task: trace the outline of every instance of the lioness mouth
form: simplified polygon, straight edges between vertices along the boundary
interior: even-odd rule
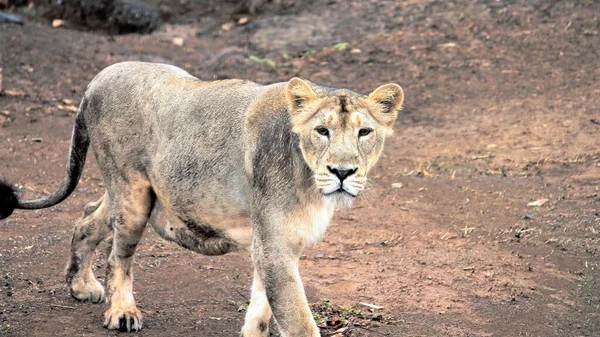
[[[332,192],[325,194],[327,196],[337,194],[343,193],[341,194],[347,194],[352,197],[354,198],[358,196],[347,191],[341,187],[336,190]]]

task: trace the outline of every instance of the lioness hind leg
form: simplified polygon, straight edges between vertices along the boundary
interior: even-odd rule
[[[241,332],[241,337],[265,337],[269,336],[269,324],[272,314],[271,310],[263,283],[256,271],[254,273],[250,303],[245,318],[245,322]]]
[[[69,285],[71,295],[78,300],[96,303],[101,302],[105,296],[105,292],[103,286],[98,282],[93,273],[92,269],[92,265],[96,248],[100,242],[106,238],[111,232],[109,224],[110,213],[108,197],[105,195],[96,202],[92,202],[87,204],[84,211],[84,217],[76,224],[72,238],[71,245],[71,255],[66,272],[66,280]]]
[[[149,182],[144,179],[131,179],[128,183],[120,186],[126,191],[121,190],[122,196],[118,196],[111,204],[112,209],[111,222],[114,231],[113,236],[112,249],[108,259],[107,280],[107,285],[109,293],[108,300],[110,307],[104,314],[104,327],[122,331],[139,331],[142,327],[142,313],[137,309],[133,295],[133,282],[132,269],[133,255],[140,240],[152,209],[153,197]]]

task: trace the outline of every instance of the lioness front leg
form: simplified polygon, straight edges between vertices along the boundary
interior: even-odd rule
[[[299,248],[292,245],[282,236],[259,235],[267,239],[266,241],[255,238],[253,248],[255,269],[264,286],[267,298],[281,333],[281,337],[319,337],[320,334],[313,317],[308,304],[298,269],[299,253]]]
[[[142,313],[137,309],[133,295],[133,285],[132,264],[135,251],[149,217],[152,201],[151,194],[145,189],[135,189],[129,198],[114,206],[112,221],[114,232],[112,250],[108,259],[107,277],[108,299],[110,307],[105,313],[104,327],[124,331],[137,331],[142,329]]]

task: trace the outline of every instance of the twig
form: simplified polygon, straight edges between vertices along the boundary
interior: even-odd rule
[[[368,328],[359,325],[355,325],[353,324],[350,328],[349,326],[349,330],[352,329],[359,328],[357,329],[362,329],[366,331],[370,332],[383,336],[389,336],[389,334],[385,334]]]
[[[570,26],[571,28],[572,22],[573,21],[569,21],[565,27],[564,26],[564,31],[567,31]]]
[[[40,291],[40,290],[39,286],[35,284],[35,283],[30,280],[27,280],[27,281],[35,290]]]
[[[471,233],[472,233],[473,230],[477,228],[473,227],[467,227],[466,223],[465,226],[466,227],[462,229],[463,233],[463,236],[466,237]]]
[[[245,299],[247,303],[250,303],[250,301],[243,293],[236,289],[236,291],[239,295]]]
[[[485,155],[481,155],[472,157],[472,160],[486,159],[491,158],[493,157],[491,153],[489,152]]]
[[[50,304],[51,307],[54,307],[68,309],[77,309],[74,307],[70,306],[58,305],[54,304]]]

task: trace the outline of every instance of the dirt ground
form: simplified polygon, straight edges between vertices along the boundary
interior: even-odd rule
[[[245,78],[264,83],[284,81],[296,75],[319,83],[369,92],[378,85],[394,80],[405,88],[406,104],[379,164],[371,175],[375,188],[352,209],[337,213],[324,241],[306,251],[300,269],[311,303],[330,300],[335,306],[360,308],[365,314],[385,317],[351,325],[343,336],[600,336],[600,85],[600,4],[596,1],[474,1],[315,1],[305,8],[282,12],[266,10],[242,25],[236,23],[241,16],[213,1],[162,1],[173,13],[165,25],[151,35],[110,36],[63,27],[54,29],[35,9],[18,11],[27,20],[24,26],[0,24],[0,66],[3,70],[3,94],[0,99],[0,175],[17,184],[28,198],[53,192],[62,180],[74,115],[72,111],[92,77],[105,66],[125,59],[173,63],[204,79]],[[69,296],[64,277],[72,225],[81,216],[83,204],[101,196],[104,186],[91,156],[77,191],[64,203],[47,210],[20,212],[0,223],[0,336],[114,336],[122,334],[101,328],[104,305],[78,303]],[[249,294],[251,267],[246,253],[206,258],[164,241],[149,229],[136,255],[134,283],[138,304],[145,316],[145,329],[134,336],[237,336],[245,314],[237,310]],[[104,280],[105,254],[98,253],[97,275]],[[372,313],[360,301],[385,307]],[[540,207],[527,204],[548,198]]]

